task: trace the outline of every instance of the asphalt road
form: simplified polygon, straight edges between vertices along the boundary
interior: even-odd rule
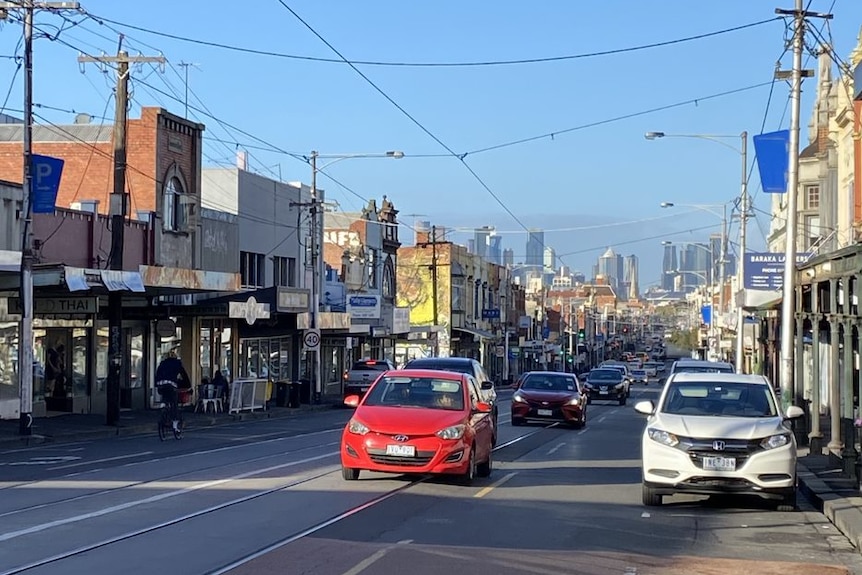
[[[441,478],[419,480],[364,472],[359,482],[344,482],[340,475],[337,440],[350,412],[341,409],[285,420],[244,423],[190,433],[181,441],[159,442],[154,435],[0,452],[0,573],[53,574],[277,574],[366,575],[460,573],[508,575],[530,573],[637,574],[862,574],[862,558],[825,518],[802,502],[800,512],[778,513],[756,500],[717,501],[677,495],[659,509],[640,505],[639,439],[644,420],[631,409],[635,399],[657,395],[656,385],[636,388],[628,405],[591,404],[585,430],[536,425],[514,428],[508,422],[509,393],[502,394],[500,438],[492,476],[469,487]]]

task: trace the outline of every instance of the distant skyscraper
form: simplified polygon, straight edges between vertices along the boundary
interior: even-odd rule
[[[526,254],[525,263],[530,266],[543,266],[544,250],[544,232],[540,229],[533,228],[529,230],[528,239],[526,245]]]
[[[614,252],[612,248],[610,248],[598,259],[598,274],[602,275],[607,278],[609,285],[619,289],[624,277],[623,257]],[[623,293],[618,295],[623,297],[627,294]]]
[[[586,277],[584,273],[579,271],[574,271],[572,275],[573,282],[581,284],[585,284],[586,282]]]
[[[475,239],[468,239],[467,242],[467,248],[469,253],[473,254],[477,254],[477,248]]]
[[[498,265],[503,265],[502,236],[492,232],[488,239],[489,243],[488,246],[488,254],[487,259],[491,262]]]
[[[514,266],[514,249],[508,248],[503,250],[503,265],[509,267]]]
[[[474,236],[475,254],[479,256],[487,259],[488,255],[489,239],[494,230],[494,228],[490,226],[484,226],[474,230]]]
[[[553,270],[557,267],[555,266],[556,260],[556,254],[554,248],[549,246],[545,246],[543,254],[544,256],[543,259],[544,267],[547,269]]]
[[[665,290],[670,291],[674,291],[674,278],[676,277],[679,267],[677,257],[677,246],[672,244],[664,245],[664,251],[662,269],[661,287]]]
[[[635,300],[639,299],[639,261],[637,255],[629,255],[624,258],[624,282],[626,285],[628,291],[627,295],[629,300]]]

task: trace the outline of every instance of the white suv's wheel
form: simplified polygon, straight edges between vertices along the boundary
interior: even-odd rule
[[[642,501],[644,505],[652,507],[661,506],[663,501],[663,496],[657,493],[655,489],[644,484],[642,487]]]

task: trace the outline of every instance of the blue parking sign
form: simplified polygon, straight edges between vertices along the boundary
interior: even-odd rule
[[[54,213],[56,205],[56,200],[64,164],[63,159],[33,154],[31,158],[32,202],[32,213]]]

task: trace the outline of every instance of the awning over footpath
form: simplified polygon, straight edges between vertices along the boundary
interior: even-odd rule
[[[453,327],[453,330],[455,330],[470,334],[481,339],[487,340],[496,338],[496,334],[487,331],[474,328],[458,327]]]

